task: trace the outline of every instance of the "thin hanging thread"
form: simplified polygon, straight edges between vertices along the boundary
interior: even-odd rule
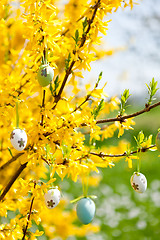
[[[140,152],[137,151],[137,158],[138,156],[137,161],[137,172],[140,172],[141,162],[140,156]]]
[[[18,102],[16,102],[16,128],[19,128],[19,115],[18,106]]]
[[[88,194],[88,180],[89,180],[89,176],[88,175],[86,176],[83,174],[83,177],[82,178],[83,195],[84,195],[84,197],[87,197],[87,194]],[[86,179],[85,179],[86,178]],[[85,181],[86,180],[86,181]]]

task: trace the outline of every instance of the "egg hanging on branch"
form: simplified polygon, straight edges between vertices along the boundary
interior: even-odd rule
[[[39,83],[42,87],[46,87],[47,86],[52,82],[54,75],[54,71],[52,67],[47,64],[42,64],[39,69],[37,74],[37,78]]]
[[[81,198],[78,202],[76,208],[77,215],[79,219],[82,223],[86,225],[90,223],[93,220],[95,213],[96,208],[95,205],[94,201],[92,200],[88,197],[83,197],[85,198]]]
[[[56,187],[55,189],[51,189],[47,191],[49,192],[45,193],[44,197],[45,201],[45,204],[47,208],[52,209],[56,207],[59,203],[60,201],[60,196],[61,198],[60,193],[60,192]]]
[[[10,136],[10,140],[12,145],[16,150],[21,151],[26,147],[27,141],[27,135],[25,131],[19,128],[17,128],[13,130]]]
[[[144,193],[146,191],[147,187],[147,180],[145,176],[141,173],[137,172],[135,172],[131,177],[130,181],[131,183],[132,188],[137,192],[140,193]]]

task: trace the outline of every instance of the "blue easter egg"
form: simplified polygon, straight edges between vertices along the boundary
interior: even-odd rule
[[[93,201],[89,198],[83,198],[79,201],[78,201],[76,209],[77,215],[79,219],[82,223],[86,225],[90,223],[93,219],[95,214],[95,205],[94,201]]]

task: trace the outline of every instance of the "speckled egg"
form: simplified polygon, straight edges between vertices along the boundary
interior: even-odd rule
[[[54,71],[52,67],[51,68],[48,64],[44,64],[42,65],[41,65],[39,69],[37,74],[37,78],[39,83],[42,87],[45,87],[49,85],[53,79],[54,75]]]
[[[10,136],[10,140],[12,145],[16,150],[21,151],[26,147],[27,141],[27,136],[25,131],[19,128],[18,128],[14,130],[13,130]]]
[[[146,191],[147,187],[147,180],[145,176],[141,173],[136,172],[131,176],[130,183],[131,181],[131,185],[136,192],[140,193],[144,193]]]
[[[93,219],[95,214],[96,207],[95,206],[94,200],[93,202],[90,198],[86,197],[88,198],[82,198],[82,199],[78,201],[76,208],[77,215],[79,219],[82,223],[86,225],[90,223]]]
[[[59,204],[61,195],[60,196],[60,192],[56,187],[55,189],[51,189],[47,191],[49,192],[45,193],[44,197],[45,201],[45,204],[47,208],[52,209],[54,208]]]

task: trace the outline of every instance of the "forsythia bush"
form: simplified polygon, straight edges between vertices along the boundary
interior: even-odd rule
[[[131,129],[134,124],[133,118],[160,105],[160,103],[152,104],[153,97],[157,90],[154,78],[148,87],[149,99],[143,110],[129,115],[124,112],[129,93],[126,89],[119,100],[117,97],[109,97],[104,91],[104,87],[98,88],[102,77],[102,72],[97,78],[97,82],[89,83],[83,76],[84,70],[91,71],[90,63],[106,55],[111,55],[113,50],[102,49],[102,34],[106,34],[108,23],[104,18],[120,8],[133,7],[133,0],[71,0],[67,1],[49,0],[27,0],[23,1],[1,0],[0,7],[0,47],[1,51],[0,64],[0,91],[1,95],[0,102],[0,219],[0,239],[12,240],[25,239],[35,239],[43,234],[49,239],[57,238],[66,239],[70,236],[85,236],[88,232],[98,232],[100,227],[94,224],[84,225],[77,223],[76,211],[67,209],[68,203],[66,199],[48,201],[48,207],[53,207],[57,201],[58,206],[53,209],[46,208],[44,197],[48,191],[55,187],[54,183],[57,175],[63,180],[66,176],[76,182],[78,178],[82,179],[84,192],[82,197],[87,198],[87,184],[95,184],[91,172],[98,172],[98,168],[113,167],[116,159],[125,157],[129,167],[132,167],[132,159],[138,159],[137,152],[155,148],[152,144],[152,137],[146,138],[141,131],[137,138],[137,149],[132,152],[130,144],[120,140],[118,146],[99,150],[96,146],[96,142],[112,137],[118,129],[118,137],[122,136],[125,130]],[[109,113],[116,110],[118,112],[116,118],[105,118]],[[90,135],[89,146],[84,144],[86,134]],[[33,223],[39,227],[35,231],[32,227]],[[25,130],[17,133],[17,129]],[[82,82],[85,87],[81,88]],[[10,213],[14,213],[11,218]]]

